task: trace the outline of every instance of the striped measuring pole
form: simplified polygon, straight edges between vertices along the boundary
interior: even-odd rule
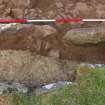
[[[50,22],[61,23],[62,24],[66,23],[70,23],[74,22],[72,23],[86,22],[104,22],[105,20],[105,19],[88,19],[74,18],[65,18],[67,19],[63,18],[65,19],[46,19],[42,20],[44,19],[40,19],[38,20],[39,19],[34,20],[20,19],[0,19],[0,23],[34,23],[43,22],[45,23],[48,22],[46,23]]]

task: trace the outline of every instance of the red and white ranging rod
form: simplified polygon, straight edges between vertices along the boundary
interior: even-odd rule
[[[40,22],[51,22],[64,23],[73,23],[86,22],[105,22],[105,19],[87,19],[73,18],[65,18],[61,19],[43,19],[45,20],[41,19],[37,20],[39,19],[35,20],[31,20],[23,19],[0,19],[0,23],[33,23],[37,22],[35,23]]]

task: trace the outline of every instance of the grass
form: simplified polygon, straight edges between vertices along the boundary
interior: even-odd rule
[[[79,67],[77,71],[77,84],[74,84],[70,86],[67,86],[63,88],[58,89],[49,93],[38,96],[29,96],[22,94],[16,93],[18,94],[13,94],[11,98],[12,100],[12,105],[105,105],[105,68],[101,68],[91,69],[84,67]]]

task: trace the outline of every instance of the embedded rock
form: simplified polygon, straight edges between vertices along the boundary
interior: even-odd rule
[[[53,90],[59,89],[65,86],[72,85],[74,83],[67,81],[59,81],[55,83],[52,83],[45,85],[40,88],[35,89],[35,94],[38,95],[47,93]]]
[[[14,34],[20,30],[25,28],[28,27],[30,27],[24,24],[14,23],[10,23],[8,24],[0,24],[0,34],[7,35],[8,34],[9,35]]]
[[[26,25],[28,24],[13,23],[8,23],[10,24],[0,24],[0,34],[4,33],[3,34],[5,35],[10,34],[11,36],[11,32],[12,33],[16,34],[16,32],[21,31],[19,30],[26,32],[27,32],[28,29],[29,31],[32,30],[33,30],[33,31],[32,35],[33,33],[36,38],[36,36],[39,37],[47,37],[48,35],[55,34],[57,31],[55,28],[49,25],[34,25],[30,24]]]
[[[35,29],[35,36],[42,37],[43,37],[43,38],[56,33],[57,31],[55,28],[49,25],[36,25],[32,27],[36,28]]]
[[[69,31],[67,33],[63,38],[63,39],[68,40],[75,44],[97,44],[101,42],[105,42],[105,27],[94,27],[92,28],[84,28],[72,29]]]
[[[28,93],[28,87],[25,86],[25,85],[17,83],[0,83],[0,95],[6,93],[16,92],[23,93]]]

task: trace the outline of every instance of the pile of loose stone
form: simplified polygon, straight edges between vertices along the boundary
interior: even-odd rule
[[[53,1],[45,0],[43,3],[43,0],[37,1],[39,0],[18,0],[18,4],[16,0],[1,0],[0,3],[0,17],[11,18],[27,18],[31,19],[40,18],[60,18],[58,17],[67,18],[76,17],[93,18],[104,18],[105,16],[105,9],[104,5],[105,3],[104,1],[96,0],[87,1],[85,0],[80,1],[70,0],[51,0]]]

